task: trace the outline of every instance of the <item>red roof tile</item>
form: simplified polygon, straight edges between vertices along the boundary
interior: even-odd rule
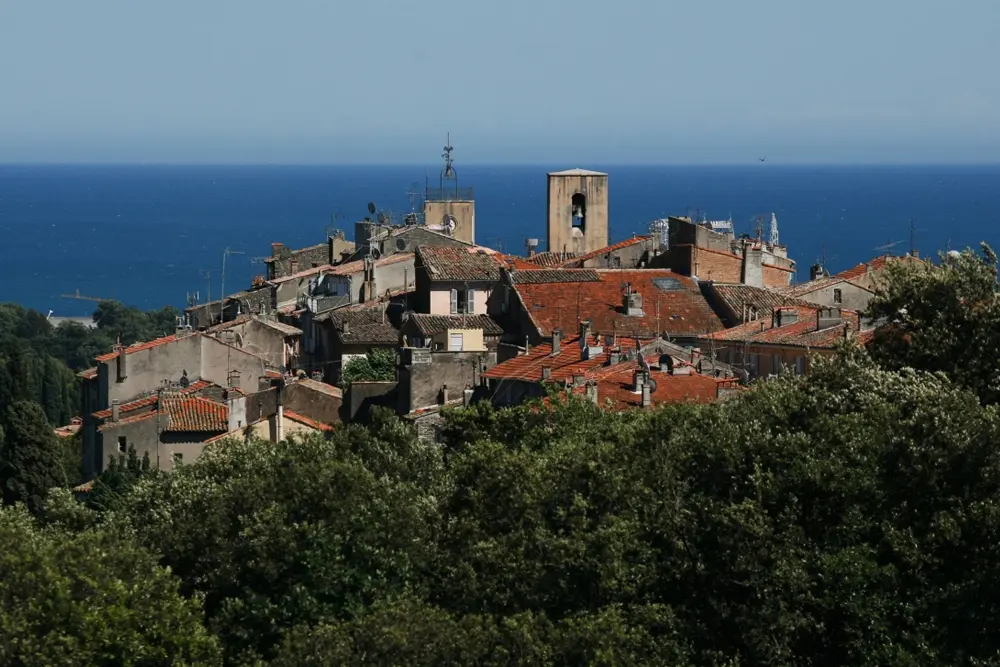
[[[553,268],[558,267],[568,260],[570,260],[576,257],[575,253],[566,253],[548,251],[537,253],[525,259],[525,261],[540,267]]]
[[[891,262],[898,261],[923,262],[921,260],[908,255],[899,257],[883,255],[836,274],[835,277],[847,280],[855,280],[862,277],[870,272],[879,272],[885,269],[886,265]]]
[[[150,395],[119,405],[119,415],[139,409],[155,405],[158,399],[155,392]],[[211,386],[213,383],[203,380],[199,380],[192,383],[186,388],[179,390],[183,394],[192,394]],[[110,408],[93,413],[94,418],[105,419],[112,417],[112,411]]]
[[[283,412],[284,417],[316,430],[328,432],[335,430],[332,425],[320,422],[295,412],[286,409]]]
[[[429,279],[433,281],[495,281],[499,279],[499,269],[503,261],[501,255],[491,249],[478,246],[468,247],[436,246],[420,245],[416,250],[419,265],[425,268]]]
[[[567,337],[561,341],[560,352],[552,356],[552,344],[547,342],[534,346],[527,354],[509,359],[491,368],[482,375],[486,378],[534,382],[542,381],[542,368],[550,368],[550,381],[568,380],[578,375],[587,375],[603,367],[608,360],[608,351],[606,350],[590,359],[584,359],[579,335]],[[619,339],[619,345],[624,352],[635,348],[634,339]],[[603,343],[596,337],[592,337],[588,343],[597,346]]]
[[[567,259],[559,264],[561,266],[570,266],[581,265],[585,261],[605,255],[627,247],[648,241],[651,237],[647,235],[639,235],[607,246],[576,257]]]
[[[742,325],[704,337],[708,340],[741,342],[809,348],[833,348],[837,341],[845,337],[845,322],[849,332],[857,332],[859,327],[858,315],[855,311],[841,310],[843,321],[833,325],[818,329],[818,315],[822,308],[807,306],[794,306],[774,310],[791,311],[796,314],[796,321],[775,328],[773,314],[764,315],[760,320],[748,322]],[[862,341],[868,337],[868,332],[863,332]]]
[[[79,372],[77,375],[83,379],[87,380],[92,379],[97,377],[98,373],[97,367],[93,367]]]
[[[541,336],[550,336],[553,329],[560,328],[566,333],[576,331],[580,320],[591,320],[591,331],[604,335],[655,337],[657,333],[675,336],[696,336],[720,330],[723,325],[700,291],[695,280],[666,270],[566,269],[552,272],[572,277],[575,273],[597,275],[597,282],[521,283],[515,272],[515,290]],[[640,316],[627,316],[622,306],[624,283],[631,283],[632,289],[642,297],[644,314]]]
[[[226,405],[203,398],[176,398],[164,399],[162,403],[163,410],[169,417],[169,423],[164,430],[172,432],[224,432],[228,430],[228,409]]]
[[[137,352],[146,350],[179,340],[176,335],[170,335],[147,342],[140,343],[124,348],[125,354],[131,354]],[[106,362],[118,358],[118,351],[96,357],[96,361],[101,362]],[[201,335],[198,331],[188,335]]]
[[[718,380],[708,376],[696,374],[682,375],[673,375],[660,371],[653,371],[650,378],[656,382],[656,389],[650,395],[652,405],[687,402],[706,403],[717,400],[720,385],[733,385],[735,380]],[[598,405],[604,406],[610,400],[611,409],[620,410],[642,407],[642,395],[633,391],[635,364],[621,364],[603,369],[594,374],[594,380],[597,384]],[[585,386],[573,389],[579,393],[585,393]]]
[[[101,432],[109,430],[125,425],[131,424],[155,417],[159,414],[157,410],[152,410],[152,411],[114,421],[106,422],[97,428]]]

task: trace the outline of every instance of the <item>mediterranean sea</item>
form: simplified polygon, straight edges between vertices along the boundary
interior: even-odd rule
[[[244,289],[265,267],[255,259],[270,254],[270,242],[279,241],[293,248],[322,242],[331,223],[353,237],[354,222],[367,214],[368,201],[399,215],[410,211],[409,189],[424,190],[424,167],[268,166],[1,166],[0,171],[0,298],[60,316],[89,315],[96,303],[60,297],[67,293],[116,299],[137,307],[184,306],[188,292],[218,298],[224,249],[244,252],[227,256],[226,292]],[[822,256],[833,273],[885,252],[878,247],[897,242],[891,250],[898,255],[909,250],[911,219],[915,228],[915,246],[924,254],[976,245],[982,240],[1000,246],[1000,166],[795,167],[766,164],[726,167],[560,165],[514,167],[464,166],[458,163],[459,185],[475,187],[477,243],[523,255],[525,238],[537,237],[543,250],[546,236],[546,172],[579,166],[609,172],[611,241],[645,232],[654,218],[700,212],[712,219],[733,218],[737,233],[752,233],[756,216],[777,214],[781,240],[798,263],[798,280],[807,280],[809,267]],[[432,187],[438,184],[438,165],[425,170]]]

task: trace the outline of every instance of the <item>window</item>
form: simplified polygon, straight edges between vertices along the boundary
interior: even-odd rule
[[[449,350],[459,352],[463,350],[463,333],[450,333],[449,340]]]
[[[806,363],[806,358],[802,356],[796,358],[796,373],[799,375],[805,375]]]
[[[450,311],[452,315],[461,314],[474,314],[475,310],[474,299],[475,301],[475,289],[462,290],[452,289],[450,298],[451,302],[450,307]]]
[[[127,449],[127,440],[125,436],[119,436],[117,439],[117,445],[119,453],[126,453]]]
[[[838,288],[833,290],[833,300],[835,304],[842,304],[842,290]]]

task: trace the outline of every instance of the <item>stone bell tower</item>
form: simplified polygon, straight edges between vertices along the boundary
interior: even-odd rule
[[[608,246],[608,174],[582,169],[572,169],[548,174],[548,251],[558,253],[572,253],[578,256]]]

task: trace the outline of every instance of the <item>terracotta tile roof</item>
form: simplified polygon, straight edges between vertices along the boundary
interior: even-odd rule
[[[600,282],[601,278],[594,269],[558,269],[541,269],[530,271],[516,271],[510,274],[513,282],[518,285],[564,283]]]
[[[576,258],[575,253],[564,253],[549,251],[537,253],[525,259],[526,262],[542,267],[546,267],[555,268],[560,266],[567,261]]]
[[[119,405],[119,414],[121,415],[142,408],[156,405],[158,399],[156,393],[151,393],[150,395],[124,403]],[[213,386],[213,383],[202,380],[197,380],[189,385],[188,387],[180,390],[180,394],[193,394],[209,387]],[[94,417],[100,419],[109,419],[112,415],[112,411],[110,408],[92,413]]]
[[[258,318],[259,322],[264,325],[288,336],[302,335],[303,331],[297,327],[273,320],[268,319]]]
[[[562,262],[560,266],[579,265],[588,260],[606,255],[633,245],[647,242],[651,237],[647,235],[639,235],[607,246],[587,253],[574,258],[570,258]]]
[[[77,486],[72,489],[73,492],[82,493],[88,493],[92,491],[94,486],[95,480],[91,480]]]
[[[324,264],[319,266],[303,270],[296,273],[266,281],[273,285],[279,285],[292,280],[298,280],[312,276],[322,272],[325,273],[332,273],[335,266],[328,264]]]
[[[377,344],[384,345],[397,344],[399,340],[399,333],[385,313],[386,304],[381,302],[368,302],[329,311],[329,320],[332,324],[341,342],[353,344]],[[343,331],[345,322],[349,328],[347,332]]]
[[[126,347],[124,350],[126,354],[131,354],[137,352],[146,350],[164,345],[178,340],[177,335],[171,335],[146,342],[139,343]],[[96,357],[96,361],[101,362],[106,362],[118,358],[118,352],[113,352]],[[194,332],[188,335],[194,336],[201,335],[200,332]]]
[[[469,247],[456,247],[420,245],[416,249],[418,264],[426,268],[430,281],[499,281],[501,260],[499,254],[494,251],[477,246]]]
[[[708,403],[717,400],[720,386],[735,386],[736,380],[718,380],[708,376],[696,374],[680,375],[671,375],[665,372],[653,370],[650,377],[656,384],[655,390],[650,393],[651,405],[687,402]],[[593,380],[597,383],[597,393],[598,405],[604,406],[610,401],[610,409],[618,411],[642,407],[642,395],[633,391],[634,375],[637,366],[633,363],[608,367],[594,374]],[[585,393],[585,386],[573,389],[579,393]]]
[[[330,275],[337,275],[339,276],[350,275],[363,272],[364,268],[364,259],[360,259],[342,264],[336,265],[331,270],[325,271]],[[410,252],[403,253],[398,253],[376,260],[375,264],[376,268],[414,259],[414,253]]]
[[[544,342],[531,348],[527,354],[509,359],[487,370],[482,376],[492,379],[515,381],[538,382],[543,380],[543,368],[550,368],[550,381],[564,381],[578,375],[587,375],[603,367],[608,361],[608,349],[590,359],[584,359],[579,335],[564,338],[561,342],[559,354],[552,355],[552,343]],[[624,352],[635,348],[634,339],[619,339],[619,345]],[[593,335],[587,343],[595,346],[601,345],[603,341]]]
[[[83,379],[87,380],[92,379],[97,377],[98,373],[97,367],[93,367],[79,372],[76,374]]]
[[[228,428],[228,409],[226,405],[198,397],[164,399],[162,403],[163,410],[169,417],[169,421],[164,431],[175,432],[226,432]]]
[[[748,317],[747,310],[751,309],[758,314],[768,315],[774,308],[782,306],[810,305],[805,301],[787,294],[787,290],[775,290],[735,283],[725,283],[703,282],[699,285],[711,303],[715,303],[732,312],[736,319],[733,325],[743,323]]]
[[[283,412],[284,417],[316,430],[329,432],[335,430],[332,425],[320,422],[290,410],[285,409]]]
[[[233,328],[242,324],[244,324],[250,320],[250,315],[244,314],[238,316],[232,320],[214,325],[205,329],[204,333],[215,333]]]
[[[598,281],[546,283],[522,283],[515,272],[515,291],[541,336],[550,336],[553,329],[560,328],[565,332],[578,331],[578,321],[591,320],[591,331],[604,335],[635,336],[654,339],[658,333],[678,337],[690,337],[709,333],[722,329],[723,325],[700,291],[695,280],[666,270],[641,269],[631,270],[607,269],[594,270],[580,269],[564,269],[550,273],[597,275]],[[631,282],[632,290],[642,297],[644,315],[628,317],[623,310],[623,286]]]
[[[98,427],[98,430],[102,432],[110,430],[125,425],[133,424],[142,421],[155,417],[159,414],[157,410],[152,410],[152,411],[125,418],[112,422],[106,422]]]
[[[307,378],[303,378],[295,381],[295,384],[308,388],[314,391],[338,398],[343,398],[343,393],[341,389],[329,384]]]
[[[819,290],[829,288],[848,281],[847,279],[837,276],[824,277],[779,289],[780,293],[786,296],[794,298],[803,298]],[[860,289],[866,289],[859,286]]]
[[[53,429],[56,435],[63,438],[72,437],[81,429],[81,424],[69,424]]]
[[[779,309],[784,312],[793,311],[796,316],[796,321],[779,327],[774,326],[773,312],[756,321],[751,321],[739,326],[703,337],[707,340],[742,342],[760,344],[790,346],[808,348],[829,349],[845,336],[845,322],[848,332],[858,332],[858,314],[854,311],[842,310],[843,321],[834,325],[818,329],[818,316],[822,308],[810,306],[796,306]],[[871,335],[866,329],[859,338],[863,341]]]
[[[418,332],[425,336],[430,336],[438,334],[450,329],[482,329],[486,336],[498,336],[503,334],[503,329],[498,325],[487,315],[437,315],[410,313],[409,317]]]
[[[883,255],[836,274],[836,277],[846,280],[855,280],[864,276],[869,272],[874,273],[884,270],[888,263],[899,261],[918,262],[922,263],[923,260],[908,255],[899,257],[887,255]]]
[[[509,268],[512,268],[518,270],[534,270],[538,268],[538,264],[534,263],[528,259],[523,258],[511,255],[500,255],[497,259]]]

